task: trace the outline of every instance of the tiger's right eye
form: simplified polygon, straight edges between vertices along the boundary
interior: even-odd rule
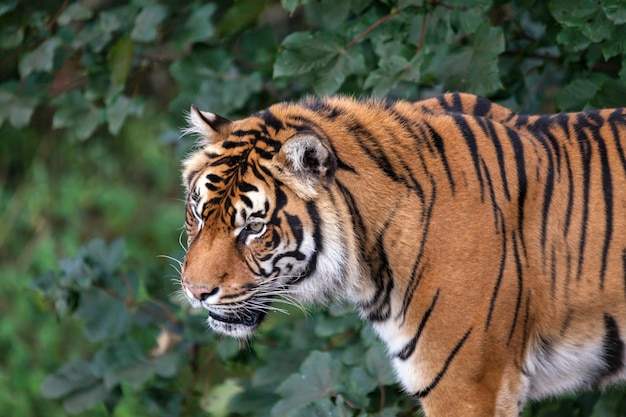
[[[260,222],[252,222],[246,225],[246,229],[248,232],[255,233],[261,233],[265,225],[264,223]]]

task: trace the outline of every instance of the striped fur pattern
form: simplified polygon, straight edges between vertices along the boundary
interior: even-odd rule
[[[249,337],[280,298],[320,304],[337,297],[349,300],[384,340],[398,377],[406,392],[420,400],[427,416],[518,416],[527,400],[610,384],[626,379],[625,357],[626,323],[626,117],[622,109],[538,116],[520,115],[473,95],[451,93],[420,102],[385,102],[334,97],[279,104],[236,122],[192,107],[188,132],[200,135],[204,144],[184,161],[184,182],[187,188],[186,223],[189,247],[182,268],[181,287],[192,305],[208,309],[208,324],[216,331],[236,337]]]

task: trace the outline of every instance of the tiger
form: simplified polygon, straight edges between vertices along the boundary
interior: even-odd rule
[[[625,380],[626,278],[626,117],[624,108],[541,115],[521,115],[482,97],[461,93],[447,93],[416,102],[340,96],[310,97],[295,102],[282,102],[237,121],[191,106],[185,133],[198,136],[200,144],[183,160],[183,180],[186,190],[185,221],[188,243],[181,270],[181,290],[191,305],[208,310],[208,325],[218,333],[247,340],[265,319],[275,297],[287,296],[306,304],[325,304],[335,299],[350,303],[381,338],[402,388],[428,416],[519,416],[527,402],[574,391],[602,388]]]

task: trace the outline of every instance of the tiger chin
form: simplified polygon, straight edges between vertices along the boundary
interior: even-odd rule
[[[184,162],[188,247],[181,274],[182,289],[192,306],[208,309],[208,324],[217,332],[240,338],[248,337],[258,328],[279,297],[304,303],[324,303],[333,299],[349,300],[364,319],[370,322],[386,346],[400,383],[421,404],[427,416],[518,416],[526,402],[571,391],[598,388],[625,380],[626,289],[626,116],[621,109],[550,115],[520,115],[478,96],[451,93],[419,102],[360,100],[345,97],[311,98],[298,102],[280,103],[236,122],[192,107],[186,132],[200,137],[201,145]]]

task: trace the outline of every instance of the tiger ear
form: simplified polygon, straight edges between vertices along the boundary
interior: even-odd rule
[[[274,165],[280,173],[281,179],[289,185],[304,199],[314,198],[319,193],[319,187],[331,182],[334,177],[337,165],[335,156],[327,144],[320,138],[312,133],[303,133],[294,136],[286,141],[282,146],[279,152],[273,159]]]
[[[201,111],[194,105],[192,105],[187,119],[188,123],[188,127],[184,130],[184,134],[196,134],[207,144],[216,142],[217,136],[227,130],[228,127],[232,122],[228,119],[213,113]]]

